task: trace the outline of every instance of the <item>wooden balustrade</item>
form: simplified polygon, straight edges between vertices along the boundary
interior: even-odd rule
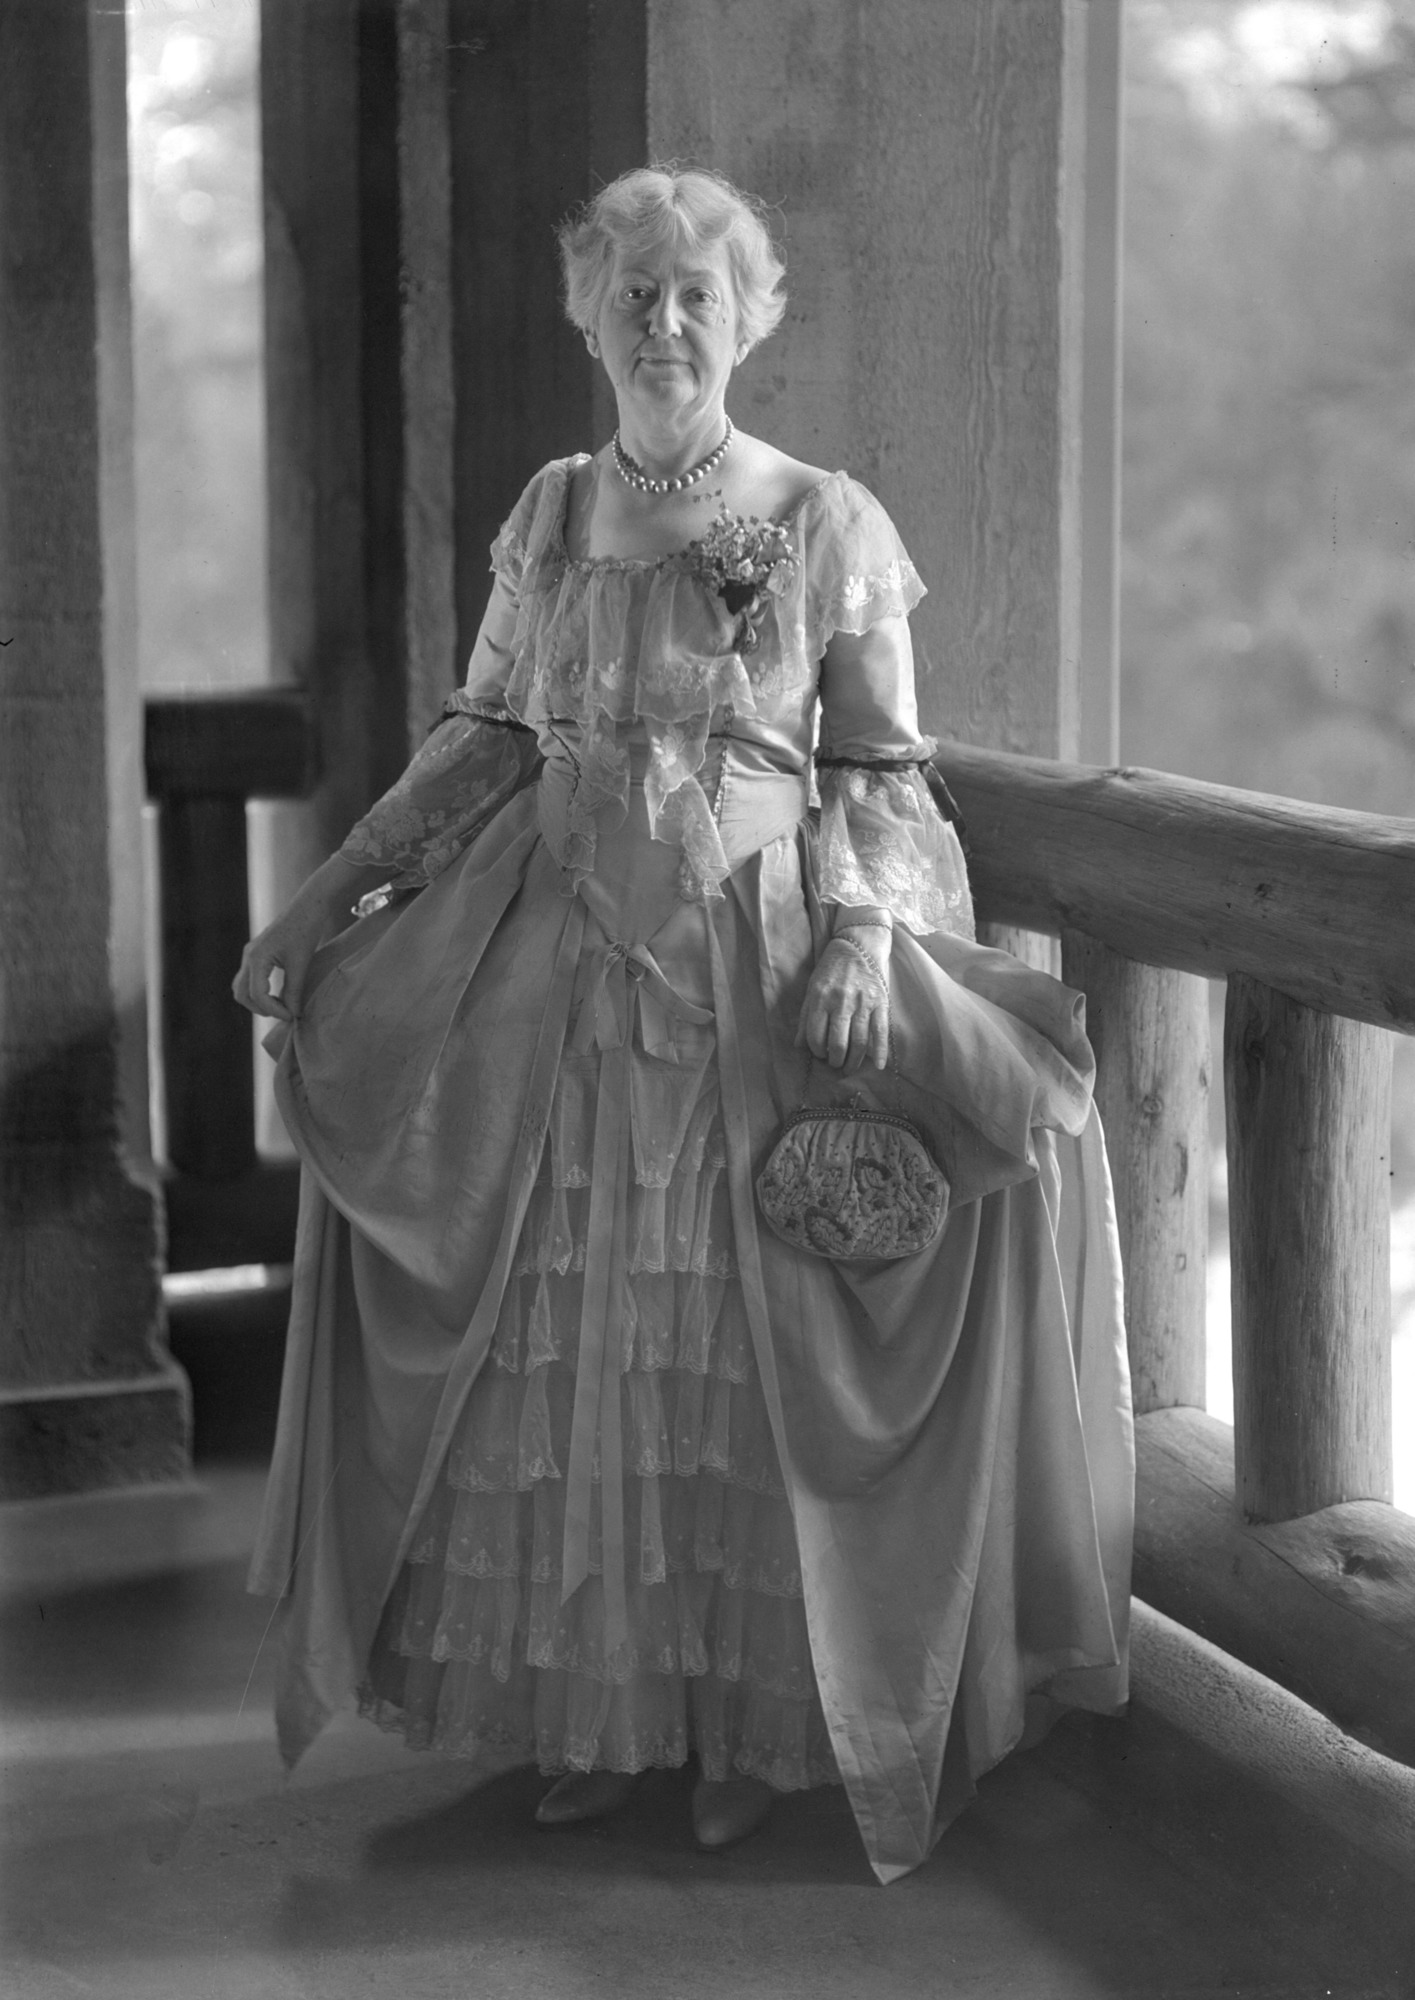
[[[1415,1762],[1415,1526],[1390,1501],[1389,1029],[1415,1031],[1415,827],[1411,822],[1321,808],[1139,770],[1101,771],[949,744],[937,759],[968,824],[977,912],[986,923],[1061,936],[1064,976],[1085,990],[1098,1059],[1097,1094],[1115,1171],[1139,1442],[1136,1587],[1149,1601],[1307,1697],[1390,1753]],[[1233,1278],[1234,1430],[1203,1415],[1207,1047],[1206,992],[1198,975],[1226,979],[1225,1076]]]
[[[1410,821],[1328,809],[1142,770],[1103,770],[949,744],[937,760],[965,816],[970,836],[970,867],[979,909],[987,920],[1055,934],[1070,927],[1138,962],[1220,978],[1243,972],[1318,1010],[1410,1032],[1415,1022],[1415,828]]]
[[[260,1171],[256,1150],[250,1018],[232,1001],[230,988],[249,930],[246,812],[247,799],[305,797],[318,776],[317,746],[307,703],[296,691],[252,694],[154,699],[145,704],[147,792],[159,807],[159,890],[162,949],[161,1040],[167,1114],[169,1267],[284,1260],[293,1241],[294,1193],[291,1174]]]

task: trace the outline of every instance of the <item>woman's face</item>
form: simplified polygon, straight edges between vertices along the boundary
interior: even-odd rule
[[[741,346],[733,282],[726,253],[720,245],[704,251],[665,245],[655,250],[619,250],[590,347],[602,361],[617,395],[622,418],[636,416],[655,427],[681,420],[685,425],[719,407]]]

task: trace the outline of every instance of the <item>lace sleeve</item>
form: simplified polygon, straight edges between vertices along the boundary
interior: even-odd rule
[[[920,768],[846,764],[821,768],[819,782],[822,806],[819,849],[819,886],[823,901],[845,905],[887,907],[897,924],[917,934],[945,931],[971,939],[974,935],[973,913],[963,852],[955,828],[940,815]]]
[[[460,693],[449,702],[447,714],[397,782],[354,827],[340,851],[343,858],[360,865],[388,867],[394,889],[421,888],[440,874],[515,793],[537,775],[540,759],[535,734],[506,714]]]
[[[536,735],[508,709],[504,694],[511,669],[525,551],[517,523],[527,504],[525,495],[492,546],[493,588],[471,657],[466,682],[446,703],[442,721],[415,755],[401,778],[354,827],[339,852],[356,864],[388,868],[393,889],[421,888],[441,873],[510,798],[537,775],[540,764]]]
[[[808,622],[818,659],[834,634],[861,635],[884,618],[905,617],[927,593],[887,511],[866,487],[840,474],[824,482],[805,523]]]
[[[937,745],[919,732],[908,621],[901,615],[888,615],[858,634],[834,632],[822,663],[822,731],[817,763],[822,810],[819,843],[819,893],[830,904],[887,907],[897,923],[917,934],[945,931],[971,939],[975,931],[963,851],[954,825],[941,814],[923,770]]]

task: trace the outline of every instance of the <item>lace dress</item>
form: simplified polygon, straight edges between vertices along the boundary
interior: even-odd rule
[[[710,1778],[751,1772],[782,1790],[842,1780],[881,1880],[918,1865],[982,1772],[1018,1740],[1031,1692],[1107,1710],[1123,1702],[1131,1451],[1114,1230],[1079,995],[974,940],[962,853],[924,783],[906,615],[923,591],[887,515],[844,473],[824,479],[785,517],[794,559],[775,576],[754,643],[688,559],[574,561],[564,543],[570,459],[537,474],[493,547],[494,588],[464,688],[407,774],[351,834],[344,854],[388,868],[394,896],[322,950],[277,1072],[280,1103],[307,1166],[280,1431],[252,1584],[290,1598],[276,1721],[291,1760],[355,1686],[366,1714],[442,1752],[517,1749],[547,1770],[634,1770],[696,1759]],[[842,1266],[796,1252],[759,1226],[752,1185],[785,1117],[808,1091],[909,1112],[950,1180],[953,1210],[937,1243],[903,1263]],[[832,903],[889,905],[897,925],[891,975],[896,1071],[842,1083],[794,1047],[795,1023]],[[820,827],[807,810],[818,726]]]

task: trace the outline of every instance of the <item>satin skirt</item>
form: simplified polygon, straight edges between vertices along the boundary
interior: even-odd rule
[[[790,1249],[759,1223],[752,1186],[785,1116],[802,1097],[861,1089],[808,1073],[794,1027],[825,924],[812,885],[810,829],[778,789],[717,905],[680,902],[673,853],[630,817],[603,842],[595,873],[573,896],[554,852],[555,775],[511,802],[466,853],[418,897],[364,920],[320,953],[301,1021],[280,1058],[277,1093],[306,1165],[286,1389],[252,1586],[288,1597],[276,1724],[292,1761],[349,1693],[411,1740],[462,1754],[512,1745],[553,1771],[699,1761],[711,1777],[749,1770],[783,1789],[840,1778],[881,1881],[919,1864],[984,1772],[1020,1740],[1030,1693],[1109,1712],[1123,1704],[1133,1472],[1117,1245],[1078,996],[1009,957],[955,938],[897,936],[891,974],[898,1072],[862,1088],[916,1120],[953,1186],[951,1217],[931,1249],[898,1263],[843,1267]]]

